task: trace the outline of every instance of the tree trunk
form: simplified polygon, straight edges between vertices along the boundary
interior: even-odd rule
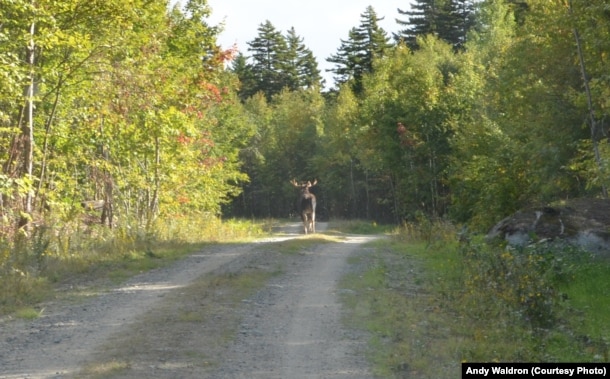
[[[59,89],[56,90],[54,102],[52,107],[51,112],[46,122],[45,127],[45,133],[42,145],[42,153],[40,173],[37,193],[39,194],[39,197],[42,192],[42,190],[45,183],[45,178],[47,169],[48,147],[49,143],[51,126],[53,122],[56,113],[60,95]],[[43,203],[47,201],[46,199],[43,199]],[[44,204],[39,204],[43,207],[44,207]],[[42,196],[40,197],[46,197],[47,196]]]
[[[584,87],[587,100],[590,128],[595,160],[600,176],[603,176],[603,166],[599,149],[597,133],[598,135],[597,121],[595,115],[589,83],[586,69],[580,36],[575,23],[573,30],[573,33],[575,38],[577,50]],[[604,183],[604,177],[601,181],[602,189],[602,194],[604,198],[608,199],[608,191],[606,186]],[[570,14],[574,22],[574,15],[571,0],[568,1]]]
[[[159,137],[155,137],[155,157],[154,180],[154,187],[152,197],[149,202],[148,206],[147,229],[151,228],[156,217],[158,209],[158,200],[160,188],[160,174],[159,170],[160,164],[160,142]]]
[[[20,218],[19,225],[21,227],[26,226],[31,219],[34,194],[33,193],[33,161],[34,139],[34,103],[35,81],[35,44],[34,40],[35,24],[33,21],[30,27],[30,42],[27,50],[28,62],[30,69],[29,85],[26,91],[27,110],[26,115],[27,120],[22,129],[24,140],[24,170],[28,183],[27,193],[25,195],[24,211],[25,215]]]

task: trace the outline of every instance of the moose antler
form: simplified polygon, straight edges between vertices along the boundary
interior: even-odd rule
[[[308,188],[316,185],[317,183],[317,179],[314,179],[314,180],[313,184],[311,181],[303,182],[303,184],[299,184],[295,179],[293,179],[289,182],[292,184],[296,187],[306,187]]]

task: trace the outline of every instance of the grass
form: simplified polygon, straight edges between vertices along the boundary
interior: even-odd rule
[[[350,261],[358,270],[344,278],[341,285],[344,289],[342,299],[346,305],[345,322],[355,328],[365,330],[370,334],[369,356],[377,376],[385,378],[459,378],[461,361],[589,362],[608,361],[608,344],[610,340],[610,263],[573,249],[543,244],[520,250],[510,250],[477,242],[459,244],[450,226],[433,224],[421,229],[415,225],[403,226],[388,239],[378,240],[372,246],[373,252]]]
[[[241,320],[240,308],[248,298],[263,287],[271,278],[281,272],[274,267],[236,267],[232,266],[229,271],[203,276],[173,296],[167,297],[136,322],[112,337],[95,356],[96,362],[90,362],[78,376],[86,378],[119,377],[148,377],[151,367],[162,367],[169,364],[173,369],[195,367],[201,372],[214,369],[218,362],[222,360],[223,348],[232,340],[238,332]],[[99,368],[113,368],[116,363],[120,363],[117,372],[108,373]]]
[[[49,225],[42,225],[31,231],[29,235],[21,235],[13,241],[0,241],[0,286],[4,289],[0,293],[0,315],[13,313],[22,308],[35,307],[50,296],[56,288],[74,286],[99,286],[119,284],[136,274],[169,264],[210,244],[251,240],[266,233],[269,221],[258,223],[240,220],[225,220],[197,215],[188,216],[181,215],[159,220],[153,229],[147,231],[128,225],[112,229],[97,225],[85,227],[78,220],[71,222],[49,221]]]
[[[43,313],[44,309],[39,310],[31,307],[24,307],[26,308],[21,308],[16,311],[15,313],[15,317],[22,319],[31,320],[39,318]]]
[[[374,375],[385,378],[400,378],[404,377],[425,378],[444,378],[457,377],[452,373],[459,373],[459,361],[452,358],[460,340],[448,338],[447,329],[451,318],[444,319],[444,315],[436,298],[427,287],[431,278],[422,271],[425,264],[420,255],[426,253],[425,243],[411,244],[408,254],[400,251],[403,244],[394,240],[381,240],[374,243],[375,254],[362,256],[356,265],[365,268],[364,272],[350,274],[342,280],[341,287],[352,289],[341,296],[349,311],[345,317],[345,322],[352,327],[366,330],[371,337],[369,347],[369,358],[373,365]]]
[[[303,235],[297,238],[276,242],[262,246],[259,248],[269,251],[288,255],[303,254],[321,244],[339,242],[343,240],[343,238],[339,236],[328,235],[317,233],[315,234]]]
[[[599,264],[588,264],[576,273],[572,281],[562,288],[569,304],[576,312],[570,320],[570,328],[576,332],[586,343],[585,349],[594,354],[594,359],[606,362],[610,361],[609,351],[610,339],[610,325],[609,321],[610,309],[610,264],[604,260]]]
[[[333,220],[330,224],[329,229],[326,233],[333,234],[337,233],[341,234],[345,233],[354,234],[371,235],[388,233],[395,229],[395,225],[389,225],[379,224],[375,221],[357,220]]]
[[[115,360],[111,361],[102,363],[89,365],[86,369],[87,377],[91,379],[106,378],[128,370],[130,366],[127,362],[120,360]]]

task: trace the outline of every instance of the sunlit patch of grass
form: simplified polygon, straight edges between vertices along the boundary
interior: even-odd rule
[[[26,308],[21,308],[17,310],[13,315],[17,318],[29,320],[33,320],[39,318],[43,314],[44,310],[39,310],[29,307],[24,307]]]
[[[392,225],[379,224],[375,221],[357,220],[330,220],[327,233],[333,234],[334,233],[340,233],[357,234],[368,235],[389,233],[396,227]]]
[[[0,284],[3,289],[0,294],[0,314],[8,314],[23,306],[33,306],[48,296],[53,286],[63,286],[67,283],[89,284],[110,279],[110,284],[117,284],[136,274],[169,264],[212,243],[226,243],[247,241],[265,235],[266,224],[236,219],[224,220],[206,215],[195,214],[191,215],[173,215],[158,219],[152,228],[148,231],[128,223],[112,229],[98,225],[84,226],[77,220],[60,222],[53,220],[54,224],[34,230],[30,239],[23,239],[12,245],[7,241],[0,241]]]
[[[8,272],[0,273],[0,288],[3,288],[0,292],[0,314],[6,314],[25,309],[30,309],[33,305],[39,303],[52,294],[52,288],[48,281],[45,277],[35,276],[24,272],[20,270],[13,270]]]
[[[456,378],[460,376],[459,363],[463,361],[607,361],[610,341],[610,282],[606,280],[610,274],[610,264],[571,248],[550,244],[540,244],[521,250],[507,250],[502,247],[487,246],[475,237],[470,243],[458,244],[455,236],[430,245],[425,235],[410,229],[405,237],[398,235],[369,244],[373,251],[348,260],[358,271],[342,280],[342,298],[348,310],[344,319],[351,326],[368,331],[371,335],[370,354],[377,376],[391,378]]]
[[[88,365],[81,373],[82,376],[92,379],[102,378],[106,378],[111,375],[115,375],[128,370],[131,366],[129,363],[122,360],[112,360],[107,362],[97,363]]]
[[[368,246],[375,246],[375,253],[360,257],[360,262],[351,261],[366,270],[345,276],[341,283],[341,287],[350,291],[343,291],[342,300],[349,310],[344,317],[344,322],[352,327],[365,330],[370,334],[369,357],[374,366],[373,371],[377,376],[387,378],[401,378],[406,376],[416,378],[446,378],[457,377],[459,361],[455,359],[456,342],[451,340],[447,326],[432,295],[426,289],[422,272],[423,263],[410,249],[399,253],[400,242],[386,238]],[[410,246],[413,250],[426,251],[424,244]]]
[[[314,234],[303,235],[297,238],[303,240],[309,240],[314,242],[323,243],[329,243],[344,242],[347,238],[346,236],[340,235],[326,234],[316,233]]]
[[[317,234],[304,235],[300,237],[268,244],[260,247],[266,251],[270,251],[282,254],[292,255],[297,254],[305,254],[309,251],[315,250],[317,245],[332,243],[341,242],[345,239],[341,237],[331,236],[315,233]]]
[[[191,217],[184,215],[174,215],[158,222],[155,228],[155,234],[158,239],[168,241],[183,241],[188,243],[209,242],[223,242],[248,241],[266,234],[270,230],[269,220],[263,220],[261,223],[248,220],[236,219],[230,219],[222,220],[218,218],[207,216]]]
[[[152,365],[172,369],[193,366],[212,370],[220,360],[225,347],[237,334],[241,319],[240,307],[248,303],[243,300],[249,298],[279,272],[272,267],[249,267],[233,268],[237,271],[217,273],[203,276],[174,294],[163,299],[156,307],[145,314],[134,323],[109,339],[93,358],[103,362],[121,361],[123,357],[129,356],[129,364],[124,375],[128,377],[149,377],[143,369]],[[171,351],[172,359],[166,362],[168,351]]]

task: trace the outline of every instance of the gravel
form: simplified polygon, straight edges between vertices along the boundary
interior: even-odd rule
[[[338,282],[350,268],[347,258],[363,250],[363,244],[375,237],[346,236],[343,242],[324,242],[294,254],[279,254],[269,247],[280,241],[304,237],[299,234],[302,225],[296,223],[283,225],[281,235],[248,244],[219,245],[189,256],[169,267],[154,270],[133,278],[120,287],[101,290],[81,289],[77,300],[58,300],[47,303],[41,317],[35,320],[0,320],[0,379],[98,377],[113,378],[372,378],[364,354],[366,336],[342,326]],[[207,276],[228,272],[238,274],[244,270],[272,270],[281,267],[281,274],[273,276],[259,291],[230,308],[222,308],[222,295],[211,300],[194,290],[194,283]],[[181,307],[188,310],[212,308],[216,315],[193,320],[189,324],[170,322],[173,310]],[[318,230],[323,232],[327,224],[318,222]]]

